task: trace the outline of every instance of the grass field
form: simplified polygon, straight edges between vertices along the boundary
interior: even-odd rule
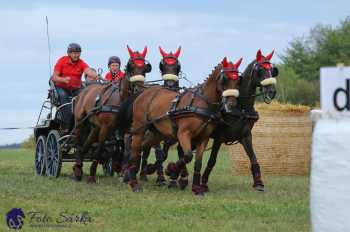
[[[22,208],[26,216],[22,231],[178,231],[310,231],[309,192],[309,179],[305,177],[285,177],[263,176],[268,190],[263,193],[254,191],[251,186],[251,176],[233,176],[232,165],[229,155],[223,150],[209,182],[210,192],[203,198],[193,196],[189,187],[184,191],[155,186],[155,176],[150,177],[149,182],[143,184],[143,193],[134,193],[124,184],[120,183],[116,177],[104,177],[100,167],[97,186],[88,185],[85,178],[82,183],[77,183],[70,179],[72,163],[64,163],[61,175],[58,179],[52,179],[34,176],[33,163],[33,152],[29,150],[0,150],[0,231],[8,231],[5,216],[8,211],[13,208]],[[91,218],[91,222],[81,223],[69,222],[69,219],[84,212]],[[31,222],[29,211],[40,212],[48,217],[35,216]],[[90,165],[86,164],[84,170],[86,174]],[[39,224],[45,227],[34,227]]]

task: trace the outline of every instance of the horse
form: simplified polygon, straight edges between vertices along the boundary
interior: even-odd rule
[[[168,168],[167,172],[179,177],[180,172],[185,169],[187,164],[193,159],[192,145],[196,148],[196,153],[192,190],[195,195],[203,195],[204,193],[200,185],[200,173],[202,162],[202,156],[209,139],[210,134],[214,130],[220,107],[222,106],[225,112],[230,112],[236,105],[239,94],[238,87],[239,79],[237,70],[227,70],[226,75],[221,75],[223,66],[227,66],[228,62],[226,56],[221,63],[216,66],[204,83],[192,89],[188,89],[180,94],[170,90],[159,87],[155,87],[147,89],[136,99],[133,105],[132,135],[131,154],[131,162],[129,168],[130,177],[129,184],[134,192],[141,192],[141,187],[138,182],[136,175],[138,171],[140,163],[140,153],[143,148],[150,147],[165,139],[178,140],[184,151],[184,157]],[[152,135],[145,135],[146,132]]]
[[[173,140],[169,140],[164,142],[163,150],[156,150],[156,162],[153,164],[149,164],[144,168],[144,172],[148,175],[153,174],[156,170],[158,175],[157,180],[164,178],[162,173],[164,161],[168,158],[168,149],[177,142]],[[188,173],[186,169],[183,169],[181,173],[180,172],[181,178],[177,181],[178,176],[171,175],[171,173],[167,173],[168,176],[170,176],[169,188],[177,187],[178,184],[182,190],[185,189],[188,183],[187,179]],[[225,62],[223,65],[223,71],[222,75],[229,76],[229,75],[238,74],[238,68],[243,60],[241,58],[236,64]],[[179,159],[184,158],[184,153],[181,147],[178,144],[177,149]],[[142,163],[147,163],[144,160],[145,157],[147,160],[147,156],[142,158]],[[170,166],[174,164],[171,163]]]
[[[145,73],[150,72],[151,68],[150,64],[145,64],[145,58],[147,51],[147,47],[145,47],[142,53],[137,52],[133,52],[129,46],[127,46],[130,57],[126,66],[126,74],[124,78],[118,82],[113,82],[106,84],[94,84],[90,85],[81,92],[75,100],[74,108],[75,126],[74,132],[76,139],[76,144],[77,150],[75,163],[73,167],[73,172],[76,180],[81,181],[83,173],[82,167],[85,153],[90,149],[93,143],[97,143],[97,147],[93,152],[93,161],[90,168],[90,175],[88,179],[88,183],[96,183],[96,169],[98,164],[103,158],[101,155],[105,141],[115,135],[118,124],[117,120],[120,104],[124,101],[139,88],[143,85]],[[119,171],[118,165],[120,158],[115,153],[112,157],[114,171]]]
[[[181,65],[179,59],[178,59],[180,55],[181,51],[181,45],[174,53],[172,52],[167,53],[159,45],[159,50],[162,57],[161,61],[159,63],[159,70],[164,81],[163,87],[176,92],[179,91],[179,87],[178,83],[179,79],[179,75],[181,71]],[[149,156],[151,147],[146,148],[148,149],[143,150],[140,175],[140,180],[147,181],[147,175],[156,171],[158,173],[157,177],[156,182],[160,186],[165,184],[164,172],[162,166],[158,165],[147,165],[147,160]],[[164,160],[164,154],[159,144],[153,147],[155,148],[156,160]],[[154,169],[159,166],[158,170]]]
[[[238,98],[238,102],[237,106],[239,110],[235,114],[229,113],[223,113],[223,120],[214,131],[211,137],[214,139],[211,154],[201,180],[201,187],[207,192],[209,189],[207,183],[211,172],[215,165],[219,150],[222,143],[231,144],[237,141],[242,145],[251,163],[251,173],[253,177],[253,188],[259,191],[264,191],[265,187],[261,175],[260,167],[253,148],[252,139],[252,130],[259,117],[258,113],[255,111],[254,106],[256,95],[256,89],[261,87],[261,93],[266,103],[270,103],[276,94],[276,78],[278,75],[278,69],[271,64],[270,61],[274,53],[274,51],[265,56],[262,55],[261,50],[257,50],[256,59],[249,64],[243,73],[239,88],[240,95]]]

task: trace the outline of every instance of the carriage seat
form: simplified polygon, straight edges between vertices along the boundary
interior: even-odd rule
[[[54,106],[58,107],[60,105],[59,96],[56,88],[52,80],[50,78],[49,83],[49,85],[50,87],[48,91],[48,97],[46,98],[50,99],[51,104]]]

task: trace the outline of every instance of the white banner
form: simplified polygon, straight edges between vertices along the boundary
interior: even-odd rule
[[[341,232],[350,231],[350,186],[349,182],[350,178],[350,145],[349,141],[350,133],[350,119],[323,119],[317,121],[313,135],[312,151],[311,184],[310,198],[312,227],[314,232]]]
[[[350,187],[349,183],[350,175],[350,144],[349,140],[350,136],[350,99],[350,67],[336,67],[332,68],[321,68],[320,76],[321,94],[321,111],[312,111],[312,118],[317,121],[313,133],[312,154],[310,200],[311,210],[312,228],[314,232],[337,232],[350,231]]]
[[[321,68],[320,76],[321,100],[321,110],[324,112],[332,112],[336,111],[346,113],[350,113],[350,67],[333,67],[331,68]]]

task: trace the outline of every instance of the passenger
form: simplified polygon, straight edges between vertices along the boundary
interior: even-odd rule
[[[109,71],[105,76],[105,80],[112,81],[118,81],[124,77],[125,76],[124,72],[121,71],[120,68],[121,65],[120,58],[116,56],[111,56],[108,60],[108,65]]]

